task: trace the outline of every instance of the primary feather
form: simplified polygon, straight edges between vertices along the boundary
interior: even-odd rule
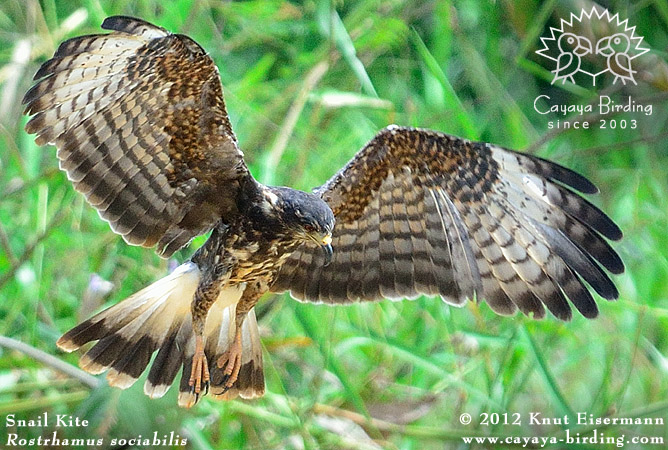
[[[340,303],[438,294],[449,303],[460,306],[466,298],[487,301],[492,309],[501,314],[510,314],[518,310],[538,318],[545,316],[545,307],[556,317],[567,321],[571,316],[569,301],[586,317],[596,317],[598,310],[583,280],[605,299],[616,299],[619,293],[601,266],[613,273],[622,273],[624,264],[605,239],[621,240],[621,230],[602,211],[568,188],[596,194],[597,188],[581,175],[549,161],[489,144],[473,142],[433,131],[392,126],[380,132],[339,172],[316,191],[333,209],[337,222],[332,243],[335,249],[334,258],[330,266],[322,267],[322,257],[310,248],[299,248],[283,265],[272,289],[278,292],[289,290],[295,298],[306,301]]]

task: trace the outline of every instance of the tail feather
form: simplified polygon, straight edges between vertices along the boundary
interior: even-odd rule
[[[189,380],[192,368],[192,358],[194,354],[195,348],[193,339],[191,339],[186,349],[181,351],[182,359],[182,372],[181,379],[179,384],[178,405],[184,408],[189,408],[195,405],[199,400],[201,395],[206,393],[195,394],[190,385],[189,384]],[[209,367],[212,367],[211,360],[207,357],[207,362],[209,363]]]
[[[125,300],[105,310],[80,324],[63,335],[57,342],[59,348],[67,352],[72,352],[88,342],[101,339],[117,332],[135,321],[134,327],[128,328],[124,335],[132,335],[137,329],[143,325],[144,318],[135,322],[147,310],[163,305],[171,307],[173,316],[183,315],[184,311],[189,312],[190,302],[193,297],[199,281],[199,270],[194,263],[186,263],[180,266],[169,275],[134,294]]]
[[[182,376],[179,388],[179,405],[188,407],[194,405],[200,398],[192,392],[189,383],[192,357],[194,353],[194,338],[190,306],[200,279],[200,271],[194,263],[189,262],[182,265],[169,275],[110,308],[85,321],[62,336],[56,344],[63,350],[71,352],[92,341],[99,341],[80,358],[80,366],[89,373],[98,374],[108,370],[107,378],[110,385],[124,389],[130,387],[151,363],[152,355],[157,352],[144,387],[144,392],[152,398],[161,397],[166,393],[181,368]],[[223,289],[218,299],[209,311],[205,327],[205,350],[211,374],[211,390],[215,397],[224,399],[237,397],[252,398],[264,394],[261,346],[254,310],[250,312],[242,327],[242,340],[243,352],[240,376],[231,390],[225,391],[222,371],[215,363],[226,351],[234,338],[235,330],[234,322],[236,307],[245,287],[241,286]]]
[[[244,354],[239,380],[236,386],[239,390],[239,395],[243,398],[248,399],[260,397],[264,395],[265,389],[264,373],[262,355],[262,347],[256,318],[254,309],[249,312],[247,320],[243,326],[242,342],[248,343],[248,350],[244,344]],[[247,372],[248,376],[244,376]]]
[[[159,350],[157,355],[154,360],[144,387],[145,394],[152,398],[157,398],[161,397],[168,391],[184,361],[184,348],[181,344],[189,339],[186,337],[192,333],[190,314],[182,320],[175,321],[170,328],[166,338]],[[194,353],[194,347],[190,354]]]
[[[132,348],[128,350],[126,355],[115,362],[112,366],[107,375],[108,380],[110,385],[124,389],[130,387],[139,377],[148,365],[152,355],[157,348],[157,343],[146,335],[141,337],[138,341]]]
[[[80,358],[79,364],[81,368],[92,374],[99,374],[107,370],[111,363],[122,355],[123,350],[127,347],[128,342],[117,335],[112,335],[102,339]]]

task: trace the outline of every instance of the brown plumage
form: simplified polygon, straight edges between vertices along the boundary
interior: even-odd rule
[[[129,244],[156,247],[161,256],[168,257],[195,236],[213,230],[209,239],[190,259],[166,277],[72,329],[57,342],[60,348],[71,352],[92,341],[98,341],[80,360],[81,367],[95,374],[107,370],[110,384],[123,388],[130,386],[145,370],[156,352],[144,389],[151,397],[163,396],[181,369],[179,405],[192,406],[207,390],[217,398],[254,397],[264,394],[261,346],[253,307],[264,293],[289,291],[296,299],[334,304],[435,295],[456,306],[470,299],[484,300],[500,315],[517,311],[543,318],[546,307],[557,319],[570,319],[572,303],[585,317],[595,317],[598,309],[584,282],[607,300],[619,295],[605,271],[621,274],[624,265],[605,239],[620,240],[622,232],[605,214],[574,192],[594,193],[598,190],[585,178],[557,164],[485,143],[476,143],[437,132],[392,126],[381,131],[339,172],[311,195],[288,188],[263,186],[250,176],[227,116],[217,68],[201,47],[189,38],[129,17],[110,17],[102,25],[113,32],[67,40],[34,76],[40,81],[25,94],[26,113],[33,115],[26,127],[39,144],[55,143],[61,167],[75,186]]]
[[[104,21],[103,28],[116,30],[110,34],[77,37],[62,43],[52,59],[41,66],[35,76],[40,81],[25,94],[26,113],[34,115],[26,126],[26,131],[37,134],[36,142],[41,145],[50,142],[57,146],[60,165],[74,185],[124,239],[130,244],[152,247],[158,243],[158,252],[167,258],[194,237],[211,229],[220,218],[237,213],[233,193],[249,174],[228,119],[217,69],[210,57],[191,39],[182,35],[172,35],[165,30],[139,20],[122,17],[111,17]]]
[[[518,308],[524,313],[543,318],[545,305],[557,318],[566,320],[572,315],[566,296],[585,317],[595,317],[598,311],[595,303],[579,277],[583,278],[605,299],[617,298],[618,292],[599,264],[613,273],[622,273],[624,264],[603,238],[621,240],[622,232],[605,214],[565,186],[587,193],[597,193],[596,187],[583,177],[563,167],[539,158],[514,152],[489,144],[475,143],[432,131],[390,127],[381,132],[359,152],[349,164],[316,191],[332,207],[337,221],[332,240],[335,251],[331,264],[324,268],[322,255],[309,248],[298,248],[283,265],[271,290],[278,291],[289,290],[294,297],[301,300],[331,303],[438,295],[450,304],[461,305],[474,292],[500,314],[513,314]]]

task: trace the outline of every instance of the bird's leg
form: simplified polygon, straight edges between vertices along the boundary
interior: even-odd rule
[[[202,390],[207,391],[210,379],[208,365],[204,349],[203,333],[207,315],[210,308],[217,299],[221,286],[221,280],[216,277],[207,276],[199,285],[191,304],[192,323],[193,331],[195,338],[195,352],[192,359],[191,373],[189,383],[195,394],[199,394]]]
[[[192,360],[191,375],[189,381],[189,385],[192,387],[195,394],[199,394],[203,390],[206,392],[210,379],[207,360],[204,353],[203,340],[200,333],[196,333],[196,348]],[[205,389],[201,389],[203,385]]]
[[[208,364],[204,350],[204,329],[208,312],[217,299],[223,285],[229,280],[230,270],[235,261],[221,251],[226,237],[226,226],[219,225],[214,230],[207,242],[195,253],[191,259],[202,270],[202,278],[199,283],[191,304],[192,329],[195,336],[195,351],[193,355],[189,385],[194,393],[198,396],[202,390],[207,391],[210,379]]]
[[[225,390],[231,388],[236,381],[241,367],[242,345],[240,328],[237,328],[234,339],[224,354],[220,356],[217,362],[219,368],[223,369]],[[239,320],[236,320],[236,324],[243,323],[244,317]]]
[[[230,261],[222,262],[220,258],[214,257],[211,265],[207,265],[203,277],[198,286],[190,306],[190,312],[192,316],[192,325],[195,336],[195,352],[193,356],[188,383],[195,394],[208,391],[210,378],[209,373],[209,367],[204,350],[204,327],[209,310],[218,298],[221,288],[229,278],[229,271]],[[196,255],[199,259],[200,255]]]
[[[226,391],[230,389],[236,383],[242,363],[242,326],[248,313],[257,303],[259,299],[268,289],[268,284],[262,281],[258,281],[248,285],[243,294],[236,307],[235,324],[235,337],[226,352],[221,355],[217,362],[218,367],[223,369],[224,378],[223,385]]]

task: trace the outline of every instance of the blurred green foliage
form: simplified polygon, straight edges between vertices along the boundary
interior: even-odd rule
[[[116,1],[3,0],[0,9],[0,335],[13,337],[75,366],[79,355],[62,355],[53,344],[59,335],[92,311],[126,297],[166,273],[168,265],[149,250],[126,246],[72,188],[58,168],[54,148],[39,148],[25,132],[20,100],[37,68],[67,37],[96,32],[105,17],[116,14],[134,15],[194,38],[209,52],[219,67],[231,119],[253,174],[262,181],[308,189],[324,182],[380,129],[391,123],[424,127],[533,152],[568,166],[594,180],[602,192],[591,200],[609,213],[625,232],[625,239],[615,246],[628,266],[625,274],[614,278],[622,294],[617,302],[600,301],[601,317],[591,322],[577,315],[570,323],[497,317],[484,304],[455,309],[431,298],[334,308],[302,304],[283,296],[268,297],[259,307],[269,393],[259,401],[218,403],[207,399],[189,412],[176,409],[174,391],[161,400],[149,400],[142,394],[143,379],[128,391],[89,387],[22,353],[0,348],[0,445],[5,444],[5,414],[29,419],[44,411],[79,415],[92,421],[86,430],[58,430],[61,436],[137,437],[176,433],[187,438],[192,449],[487,448],[463,445],[460,434],[564,436],[565,426],[530,426],[525,417],[530,410],[552,417],[583,411],[596,415],[668,417],[668,133],[667,84],[668,8],[663,0],[632,2],[610,1],[603,4],[629,21],[651,50],[634,86],[602,84],[616,100],[629,95],[654,105],[652,116],[623,113],[618,118],[637,119],[637,129],[548,130],[548,122],[558,116],[536,114],[533,100],[543,93],[560,103],[587,104],[601,93],[590,86],[552,85],[549,70],[535,53],[548,29],[589,2],[343,0],[330,2],[176,0]],[[668,443],[668,426],[599,426],[606,435],[662,436]],[[522,426],[477,425],[482,413],[523,413]],[[90,282],[91,273],[113,282],[114,290],[105,301]],[[462,412],[473,415],[472,425],[459,424]],[[40,429],[23,429],[21,436],[37,436]],[[193,246],[177,255],[180,262],[191,254]],[[602,448],[561,444],[554,448]],[[593,427],[570,427],[586,435]]]

